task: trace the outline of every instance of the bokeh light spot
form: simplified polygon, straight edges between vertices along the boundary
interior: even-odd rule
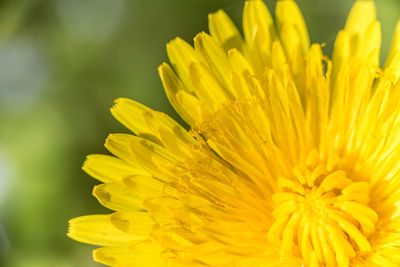
[[[78,0],[57,0],[57,11],[66,30],[74,37],[82,41],[95,42],[100,42],[108,40],[116,30],[123,17],[125,4],[125,0],[88,0],[84,1]]]
[[[23,38],[16,40],[12,40],[8,42],[0,48],[0,105],[6,112],[8,111],[14,114],[28,110],[38,100],[47,80],[48,76],[48,69],[46,60],[35,42],[32,40]]]

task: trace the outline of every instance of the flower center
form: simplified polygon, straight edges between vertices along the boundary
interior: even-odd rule
[[[336,154],[325,160],[320,160],[319,153],[314,150],[309,153],[305,166],[294,168],[293,177],[279,178],[277,182],[279,191],[273,195],[273,200],[276,205],[273,214],[275,220],[268,233],[269,240],[281,246],[281,254],[282,258],[294,256],[303,258],[306,265],[317,266],[349,266],[351,259],[369,253],[371,248],[368,238],[375,229],[378,216],[375,211],[368,206],[370,186],[368,182],[352,179],[345,170],[341,169],[340,159]]]

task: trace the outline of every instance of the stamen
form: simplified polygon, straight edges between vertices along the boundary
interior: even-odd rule
[[[348,176],[348,172],[338,169],[341,159],[335,154],[323,160],[317,150],[312,150],[308,155],[305,163],[294,168],[292,177],[281,177],[276,181],[280,192],[274,193],[273,200],[276,205],[273,214],[275,221],[269,231],[268,236],[269,240],[281,246],[280,253],[283,258],[300,255],[304,258],[306,264],[310,266],[348,266],[357,256],[372,251],[368,238],[373,231],[378,220],[378,216],[374,210],[368,206],[370,185],[366,182],[360,182]]]

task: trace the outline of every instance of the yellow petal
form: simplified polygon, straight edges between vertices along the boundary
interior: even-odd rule
[[[330,83],[329,76],[325,77],[323,62],[323,56],[321,48],[319,44],[313,44],[311,48],[306,62],[307,88],[307,93],[306,91],[307,99],[306,114],[311,133],[313,134],[314,140],[324,146],[322,137],[324,137],[323,130],[323,126],[328,124],[329,115]],[[330,69],[328,64],[328,66],[328,72]]]
[[[309,48],[309,44],[304,44],[304,41],[296,28],[293,24],[286,23],[282,25],[280,30],[280,34],[282,45],[284,48],[290,69],[292,73],[296,84],[297,90],[302,101],[303,105],[305,105],[306,89],[306,79],[305,62],[304,57],[307,53]],[[277,3],[285,2],[291,2],[291,0],[282,0]],[[303,47],[307,45],[307,50]]]
[[[170,103],[182,118],[190,125],[201,118],[201,114],[197,112],[197,107],[200,106],[196,97],[192,95],[192,101],[197,104],[192,106],[183,105],[178,101],[177,96],[180,93],[186,92],[185,88],[182,82],[170,67],[168,64],[164,63],[158,68],[159,74],[163,84],[165,91]]]
[[[117,212],[110,215],[110,220],[113,225],[120,230],[133,236],[138,239],[145,239],[149,238],[149,234],[152,232],[153,228],[154,222],[149,213],[147,212],[137,211],[131,210],[124,212]]]
[[[211,36],[203,32],[198,34],[194,39],[194,45],[196,52],[201,60],[207,67],[206,69],[221,86],[221,88],[226,96],[232,97],[232,81],[231,81],[229,64],[227,56],[225,52],[216,42]],[[193,86],[196,86],[196,81],[192,79]],[[191,64],[192,67],[195,64]]]
[[[351,33],[349,34],[363,34],[372,22],[376,20],[376,9],[374,1],[370,0],[357,0],[353,6],[348,17],[346,22],[345,29]]]
[[[243,13],[243,30],[247,45],[249,56],[255,71],[258,74],[262,74],[266,67],[270,66],[271,59],[273,58],[271,55],[271,46],[276,38],[275,27],[271,15],[262,0],[253,0],[251,1],[246,1]]]
[[[229,49],[235,48],[241,51],[243,50],[243,41],[241,36],[238,30],[232,21],[229,17],[222,9],[214,13],[209,14],[209,30],[211,35],[222,47],[226,51],[231,50]]]
[[[78,241],[95,245],[110,246],[121,245],[135,239],[133,237],[119,230],[114,226],[110,223],[108,215],[90,215],[88,216],[83,216],[72,219],[69,222],[69,230],[67,235],[71,238]]]
[[[198,62],[197,56],[196,56],[194,48],[189,44],[180,38],[176,38],[167,44],[167,51],[170,62],[177,74],[178,74],[184,85],[182,89],[187,91],[193,93],[193,88],[189,78],[189,73],[188,69],[189,65],[193,62]]]
[[[121,184],[111,183],[107,184],[102,184],[94,187],[93,194],[98,200],[102,205],[112,210],[119,211],[140,210],[144,210],[143,203],[144,198],[137,196],[131,191],[127,188]]]
[[[352,180],[346,177],[346,172],[342,171],[336,171],[332,173],[325,177],[318,189],[317,194],[320,195],[333,189],[342,189],[346,187],[351,184],[352,184]]]
[[[292,251],[294,246],[294,237],[297,232],[298,224],[300,219],[300,215],[296,212],[291,216],[284,229],[282,237],[281,252],[283,256],[287,256],[292,255]]]
[[[142,169],[138,167],[134,167],[115,157],[111,156],[96,154],[87,156],[82,168],[86,173],[102,182],[106,183],[115,182],[119,182],[125,177],[135,175],[143,175],[148,173]]]
[[[275,35],[274,28],[274,23],[270,14],[266,6],[262,0],[251,0],[245,2],[243,14],[243,29],[245,38],[247,43],[250,44],[253,42],[256,27],[259,22],[265,31],[265,35],[268,35],[271,42],[270,45],[271,45]]]
[[[275,41],[272,45],[272,55],[274,55],[271,60],[271,64],[274,69],[279,73],[282,75],[288,75],[289,73],[289,63],[287,59],[282,45],[280,41]]]
[[[281,0],[277,2],[276,11],[276,15],[277,25],[279,32],[282,32],[282,29],[289,26],[292,27],[297,34],[299,39],[299,46],[304,54],[306,54],[310,46],[310,41],[308,32],[307,27],[301,12],[294,0]],[[286,46],[285,42],[283,46]]]
[[[285,49],[288,59],[292,61],[292,64],[296,62],[293,61],[300,61],[302,56],[306,54],[301,51],[301,45],[302,41],[301,38],[296,29],[292,24],[285,24],[281,27],[280,34],[282,44]]]
[[[186,250],[191,247],[194,247],[194,244],[177,233],[173,231],[164,231],[161,229],[153,231],[152,236],[157,242],[159,244],[163,247],[173,247],[174,249],[181,250]]]
[[[337,215],[333,213],[328,213],[328,216],[338,224],[349,236],[356,243],[359,248],[361,252],[368,252],[372,249],[368,241],[364,235],[362,234],[358,228],[344,218]],[[351,254],[355,254],[352,250]]]
[[[137,135],[155,143],[171,149],[175,153],[182,153],[184,144],[193,143],[194,140],[190,134],[181,126],[166,114],[161,112],[157,112],[138,103],[129,99],[119,99],[115,101],[115,105],[111,110],[114,116],[123,124]]]
[[[234,71],[232,71],[232,75],[233,87],[238,98],[239,99],[246,99],[252,96],[251,91],[247,83],[243,77],[236,72]]]
[[[381,27],[380,22],[376,21],[373,21],[366,30],[364,38],[362,41],[363,44],[360,57],[364,58],[366,60],[367,64],[369,64],[373,67],[377,67],[379,64],[379,55],[381,44]]]
[[[350,55],[351,51],[350,42],[350,36],[348,32],[344,30],[341,30],[338,34],[336,39],[335,42],[332,59],[333,65],[333,67],[332,80],[335,81],[339,72],[348,62]]]
[[[179,106],[181,110],[185,110],[184,111],[190,119],[191,120],[189,121],[187,121],[190,125],[190,122],[191,121],[192,123],[191,125],[194,125],[194,122],[202,122],[203,120],[202,107],[205,107],[204,106],[200,100],[196,97],[182,90],[175,95],[176,102]]]
[[[235,95],[239,98],[250,98],[252,95],[251,88],[249,87],[247,82],[251,77],[254,73],[252,66],[250,64],[240,51],[236,49],[232,49],[228,51],[229,61],[232,71],[231,75],[232,75],[233,88],[235,92]]]
[[[220,84],[213,76],[211,76],[207,69],[200,64],[192,64],[190,67],[190,76],[195,88],[196,93],[199,98],[211,111],[215,112],[219,106],[229,100],[229,98],[226,93],[226,92]]]
[[[142,136],[156,143],[161,144],[161,141],[157,133],[153,133],[146,121],[144,115],[147,112],[151,112],[151,110],[145,106],[135,101],[125,98],[121,98],[114,101],[114,105],[111,109],[111,112],[116,119],[138,136]]]
[[[400,76],[400,20],[399,20],[396,26],[395,32],[393,38],[389,54],[388,55],[385,65],[385,71],[393,72],[396,76],[396,78]]]
[[[127,163],[137,167],[137,163],[134,156],[129,148],[131,140],[135,137],[133,135],[125,134],[110,134],[107,138],[106,140],[105,147],[113,154]]]
[[[168,167],[171,167],[173,163],[177,162],[179,155],[175,155],[163,147],[149,141],[145,139],[139,137],[135,137],[131,139],[128,148],[135,157],[140,166],[147,171],[156,177],[161,180],[165,180],[167,172],[169,171]]]
[[[150,241],[143,241],[132,243],[135,245],[116,246],[112,246],[99,248],[93,251],[93,255],[94,259],[99,262],[107,265],[121,267],[139,267],[143,266],[150,267],[159,267],[164,266],[164,260],[161,255],[162,251],[162,248],[153,242],[149,240]],[[146,244],[151,243],[152,245]]]
[[[122,182],[124,186],[132,192],[132,194],[143,199],[153,197],[157,197],[165,193],[172,191],[172,189],[166,183],[149,176],[138,175],[136,176],[131,176],[123,178]]]
[[[376,9],[374,1],[370,0],[357,0],[353,6],[348,17],[346,22],[345,29],[349,34],[350,38],[349,40],[351,49],[351,54],[354,55],[358,54],[361,50],[364,43],[363,39],[369,26],[376,20]]]
[[[233,70],[237,71],[240,74],[245,76],[254,75],[254,71],[253,71],[252,67],[247,60],[239,50],[235,49],[228,50],[229,62]]]

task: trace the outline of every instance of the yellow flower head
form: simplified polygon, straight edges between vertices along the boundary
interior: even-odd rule
[[[171,66],[162,63],[159,70],[168,98],[181,117],[191,126],[189,132],[168,116],[128,99],[117,99],[111,111],[115,117],[135,134],[111,134],[104,145],[115,156],[89,155],[83,167],[86,172],[103,183],[95,187],[93,193],[104,206],[116,212],[109,215],[92,215],[71,219],[68,236],[79,241],[102,246],[94,251],[94,260],[113,266],[216,266],[253,267],[276,266],[400,266],[400,23],[397,28],[385,68],[378,67],[381,35],[373,1],[359,0],[353,6],[344,29],[340,31],[336,40],[332,59],[325,57],[319,44],[310,45],[307,29],[299,9],[293,0],[281,0],[277,2],[275,23],[262,0],[248,0],[245,4],[243,18],[244,39],[223,10],[209,16],[209,33],[199,33],[194,40],[194,47],[178,38],[166,45]]]

